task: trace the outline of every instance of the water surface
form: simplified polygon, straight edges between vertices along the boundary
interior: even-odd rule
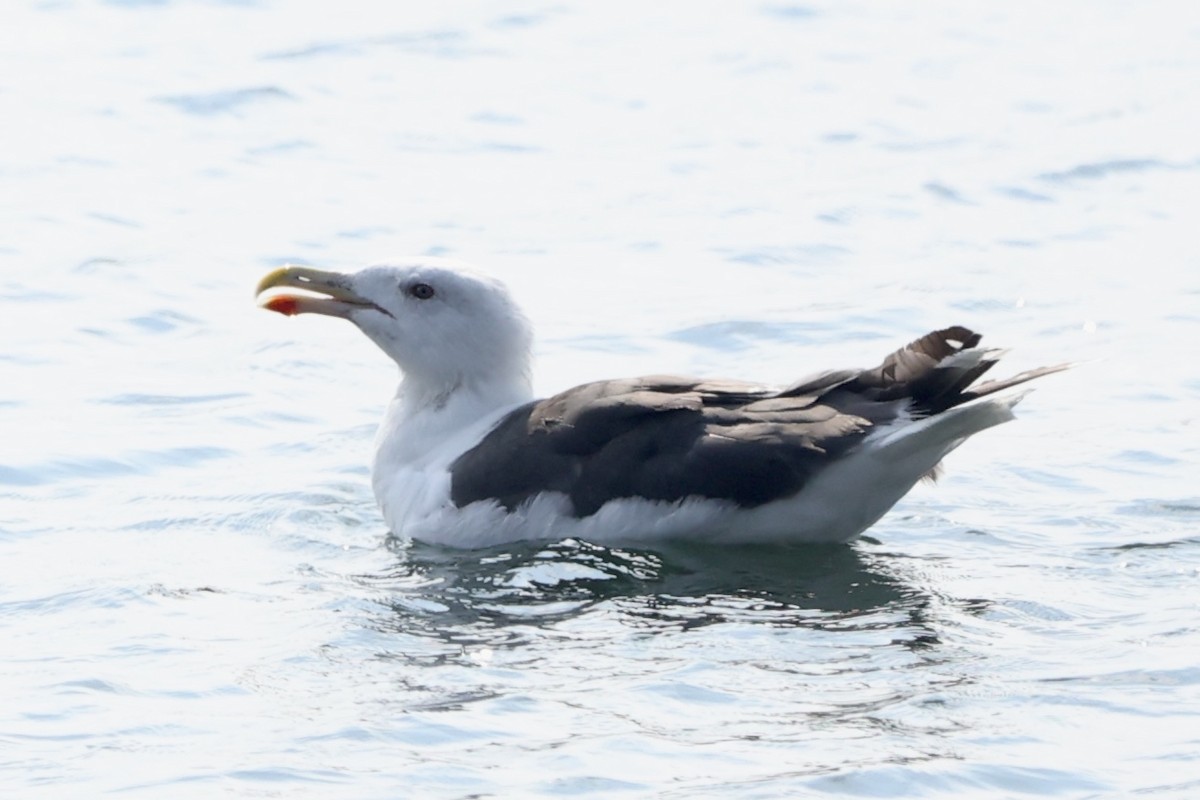
[[[419,5],[69,0],[17,3],[6,13],[0,175],[0,635],[3,639],[0,793],[17,797],[444,797],[1195,796],[1200,789],[1200,470],[1200,276],[1192,211],[1200,205],[1197,123],[1200,15],[1179,3],[887,7],[855,4]],[[953,455],[939,487],[920,487],[855,545],[829,548],[606,548],[571,540],[464,553],[389,539],[369,492],[371,434],[397,377],[394,368],[349,326],[325,319],[286,320],[253,308],[254,281],[284,260],[341,268],[413,252],[474,260],[508,281],[539,328],[537,388],[545,393],[591,378],[670,370],[783,382],[819,368],[867,364],[932,327],[966,323],[1011,350],[1009,370],[1072,359],[1082,367],[1049,379],[1023,403],[1019,422],[981,436]]]

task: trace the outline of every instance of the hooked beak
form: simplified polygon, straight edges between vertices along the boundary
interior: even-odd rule
[[[255,292],[260,307],[289,316],[304,313],[314,313],[337,317],[346,318],[355,310],[370,308],[392,317],[393,315],[370,300],[357,294],[350,288],[351,276],[341,273],[291,265],[286,265],[267,274],[258,283]],[[306,294],[295,294],[284,292],[272,292],[264,297],[264,292],[281,287],[300,288]]]

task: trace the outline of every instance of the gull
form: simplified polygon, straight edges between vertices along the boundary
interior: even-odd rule
[[[1004,352],[979,346],[981,335],[959,325],[933,331],[889,354],[876,368],[823,370],[781,388],[737,380],[655,375],[590,382],[538,400],[531,391],[531,324],[501,282],[457,261],[417,257],[372,265],[351,274],[289,264],[263,277],[256,290],[261,307],[289,316],[310,313],[342,318],[353,323],[400,367],[401,379],[376,435],[372,486],[387,527],[398,536],[461,548],[480,548],[521,540],[579,538],[600,543],[648,543],[671,539],[723,543],[849,542],[875,523],[922,478],[935,478],[941,459],[972,435],[1014,418],[1013,408],[1026,392],[1005,390],[1068,367],[1064,364],[1033,369],[1002,380],[978,381]]]

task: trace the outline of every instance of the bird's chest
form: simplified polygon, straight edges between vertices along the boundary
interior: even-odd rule
[[[463,411],[455,408],[438,409],[412,414],[399,402],[392,402],[378,431],[372,473],[372,482],[377,501],[391,529],[399,534],[406,523],[433,513],[450,503],[450,466],[461,453],[473,447],[493,426],[499,412]]]

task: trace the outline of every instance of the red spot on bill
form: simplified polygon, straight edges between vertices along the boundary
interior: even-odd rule
[[[297,298],[287,295],[278,295],[267,300],[263,305],[266,309],[290,316],[295,315],[298,311],[298,302]]]

